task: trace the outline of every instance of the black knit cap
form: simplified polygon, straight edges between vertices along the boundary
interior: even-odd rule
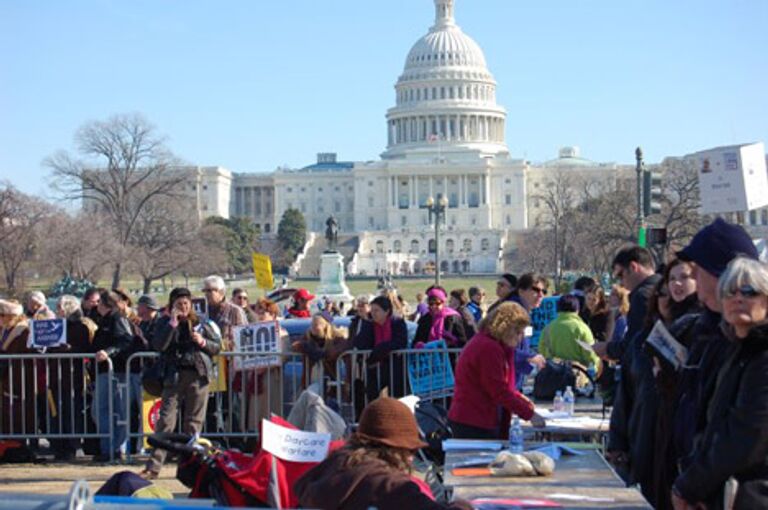
[[[508,273],[506,273],[501,276],[501,278],[507,281],[513,290],[517,288],[518,280],[516,276],[512,274]]]

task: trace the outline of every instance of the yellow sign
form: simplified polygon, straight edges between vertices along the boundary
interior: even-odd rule
[[[146,438],[148,434],[154,434],[156,431],[156,424],[159,417],[159,411],[162,403],[161,399],[149,395],[145,392],[143,392],[143,403],[142,416],[144,436],[144,448],[150,448]]]
[[[274,285],[270,258],[266,255],[254,252],[252,255],[253,267],[256,283],[259,288],[268,289],[272,289]]]

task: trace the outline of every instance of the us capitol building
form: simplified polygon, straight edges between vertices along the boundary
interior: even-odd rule
[[[379,160],[370,162],[342,162],[332,153],[319,154],[316,163],[299,169],[280,168],[270,173],[233,173],[221,167],[190,167],[196,177],[192,187],[197,191],[201,216],[247,217],[257,224],[264,235],[274,235],[283,212],[292,207],[303,212],[310,235],[304,252],[292,269],[301,275],[312,275],[311,259],[323,250],[326,219],[333,214],[340,227],[339,243],[349,274],[411,274],[434,270],[434,226],[427,209],[429,199],[446,202],[445,223],[440,236],[441,270],[446,272],[501,273],[504,255],[513,250],[520,232],[537,227],[546,211],[537,194],[551,184],[551,176],[558,172],[568,172],[604,186],[634,186],[634,166],[592,162],[581,157],[576,147],[564,147],[554,160],[536,165],[511,156],[505,141],[506,110],[496,102],[496,84],[480,46],[460,29],[454,18],[454,0],[434,0],[436,13],[434,24],[411,48],[395,87],[395,104],[386,112],[386,149]]]

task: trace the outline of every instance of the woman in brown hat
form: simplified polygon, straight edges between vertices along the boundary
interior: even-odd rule
[[[343,448],[335,451],[323,462],[309,471],[295,483],[294,490],[303,508],[354,510],[374,507],[380,510],[401,510],[405,508],[417,508],[421,510],[454,509],[471,509],[472,505],[463,501],[455,501],[449,505],[438,504],[410,476],[414,451],[427,445],[420,440],[416,420],[408,407],[397,400],[385,396],[370,403],[363,411],[357,431]]]

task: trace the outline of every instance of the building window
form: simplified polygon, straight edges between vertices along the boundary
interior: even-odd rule
[[[469,253],[472,251],[472,240],[470,239],[465,239],[463,242],[463,248],[464,252]]]
[[[373,181],[368,181],[368,185],[369,187],[373,187],[374,183]]]
[[[264,225],[264,229],[265,233],[270,233],[271,231],[271,224],[267,223]]]
[[[376,243],[376,253],[381,254],[385,253],[384,252],[384,243],[382,240],[378,240]]]
[[[505,184],[511,184],[511,180],[510,178],[506,178],[505,180]]]
[[[292,191],[292,187],[287,187],[286,190],[288,193],[292,193],[293,189]]]
[[[512,216],[508,215],[506,217],[506,223],[507,225],[511,225],[511,217]]]
[[[768,225],[768,209],[762,209],[761,212],[761,223],[764,225]]]
[[[446,251],[449,253],[453,253],[455,248],[455,245],[454,240],[450,239],[449,239],[447,240],[446,241]]]
[[[401,242],[400,240],[395,240],[393,243],[393,252],[398,253],[400,253],[402,249]]]
[[[505,204],[507,205],[511,205],[512,203],[512,198],[511,194],[506,194],[505,197]]]
[[[436,247],[436,243],[434,239],[430,239],[428,242],[428,252],[432,254],[433,253],[435,253]]]
[[[483,238],[481,241],[481,250],[483,251],[487,251],[489,248],[490,244],[488,239],[487,238]]]
[[[369,196],[368,199],[368,207],[373,207],[374,205],[374,198],[373,196]]]
[[[369,227],[372,228],[374,227],[374,219],[373,217],[369,217],[368,220]]]
[[[401,215],[401,226],[405,227],[407,224],[407,216],[403,215],[402,217]]]
[[[306,188],[302,187],[301,189],[300,187],[300,191],[303,193],[306,192]]]
[[[339,201],[335,201],[334,204],[334,211],[337,213],[341,212],[341,204]]]

